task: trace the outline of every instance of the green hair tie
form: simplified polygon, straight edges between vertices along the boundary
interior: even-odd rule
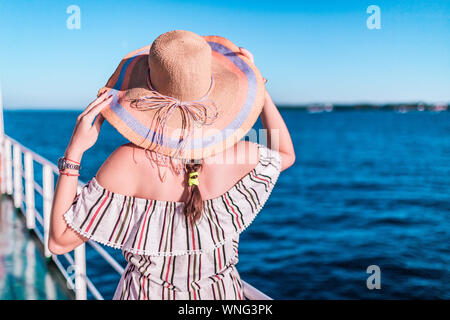
[[[194,171],[196,172],[193,172],[189,174],[189,178],[188,182],[189,186],[195,185],[197,186],[199,185],[198,176],[199,175],[198,171]]]

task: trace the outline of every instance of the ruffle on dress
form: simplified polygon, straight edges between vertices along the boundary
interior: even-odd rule
[[[102,187],[94,177],[86,184],[76,196],[72,205],[64,215],[67,224],[74,230],[85,237],[106,245],[136,254],[152,256],[170,256],[192,254],[199,254],[212,251],[232,239],[248,227],[263,207],[269,196],[279,176],[281,169],[281,158],[278,152],[258,144],[260,157],[256,167],[241,179],[225,193],[218,197],[204,201],[204,208],[201,218],[192,226],[183,212],[184,203],[140,198],[115,193]]]

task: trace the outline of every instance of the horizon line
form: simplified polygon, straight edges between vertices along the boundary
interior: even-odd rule
[[[334,102],[336,103],[328,102],[322,102],[300,103],[274,103],[277,107],[282,108],[305,108],[310,107],[331,106],[335,107],[370,106],[388,106],[411,105],[422,105],[426,106],[433,105],[445,105],[450,106],[450,99],[449,101],[435,102],[416,101],[394,102]],[[3,106],[3,110],[7,111],[22,110],[43,110],[66,111],[81,111],[86,108],[72,107],[58,107],[52,106],[48,107],[42,106],[31,106],[19,107]]]

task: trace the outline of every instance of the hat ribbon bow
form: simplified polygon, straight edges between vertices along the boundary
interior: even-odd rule
[[[184,148],[186,143],[192,133],[195,123],[199,126],[210,125],[216,120],[218,115],[217,106],[213,100],[207,99],[212,89],[214,82],[213,75],[211,78],[211,84],[206,94],[199,99],[190,101],[181,101],[174,97],[164,95],[155,90],[151,84],[149,77],[147,75],[147,83],[153,94],[143,96],[137,99],[133,100],[131,106],[141,111],[154,110],[158,111],[154,119],[156,122],[156,128],[151,140],[158,144],[156,151],[167,146],[167,122],[173,115],[176,110],[180,110],[182,122],[181,131],[173,156],[177,157]]]

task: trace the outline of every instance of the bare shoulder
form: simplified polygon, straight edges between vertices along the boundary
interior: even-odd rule
[[[131,143],[126,143],[116,148],[105,161],[99,169],[96,175],[96,179],[101,186],[116,193],[127,194],[133,194],[136,188],[138,173],[137,175],[136,165],[142,162],[143,154],[143,149],[138,147]]]

